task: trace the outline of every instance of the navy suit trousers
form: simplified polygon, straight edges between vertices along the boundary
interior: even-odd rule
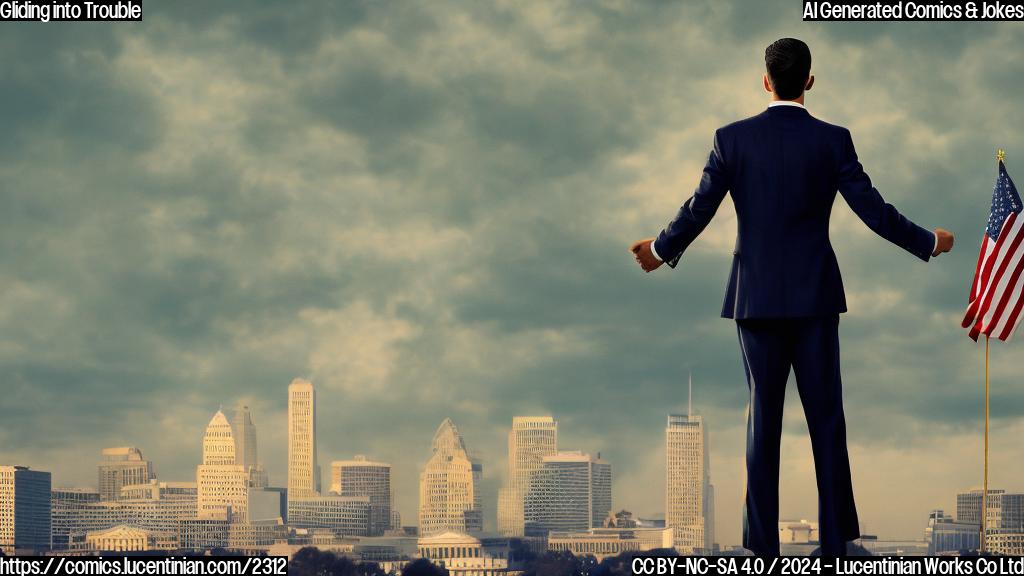
[[[846,438],[846,430],[842,399],[838,330],[839,314],[821,317],[736,320],[749,390],[749,406],[747,428],[747,479],[743,531],[743,546],[759,556],[779,556],[779,482],[780,448],[785,390],[791,366],[794,372],[811,439],[818,492],[819,530],[822,556],[840,556],[845,554],[846,542],[859,537],[859,525],[854,500]]]

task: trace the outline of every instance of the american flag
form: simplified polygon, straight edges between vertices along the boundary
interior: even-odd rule
[[[998,165],[998,175],[993,191],[992,204],[969,298],[969,305],[961,325],[969,331],[970,337],[976,341],[981,333],[1005,341],[1012,336],[1020,322],[1024,305],[1024,222],[1022,214],[1022,200],[1000,157]]]

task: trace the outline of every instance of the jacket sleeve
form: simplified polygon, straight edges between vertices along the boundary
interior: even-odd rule
[[[869,228],[880,236],[925,261],[929,260],[934,249],[935,238],[933,233],[917,225],[899,213],[895,207],[885,202],[877,189],[873,187],[869,178],[858,159],[849,130],[844,129],[839,162],[839,191],[853,211]]]
[[[654,248],[658,255],[672,268],[676,266],[682,254],[692,241],[703,231],[715,214],[731,184],[728,170],[722,153],[721,130],[715,132],[714,145],[702,174],[701,180],[692,196],[684,203],[675,216],[654,241]]]

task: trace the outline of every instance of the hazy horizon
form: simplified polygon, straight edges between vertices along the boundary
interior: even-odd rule
[[[0,236],[0,371],[6,379],[0,413],[0,462],[53,471],[54,486],[93,485],[102,447],[137,445],[163,480],[194,480],[204,428],[218,407],[247,403],[259,433],[260,456],[275,486],[285,484],[286,387],[293,377],[307,377],[317,386],[320,463],[362,454],[394,465],[396,502],[405,525],[416,523],[418,476],[437,425],[450,416],[484,465],[486,527],[494,529],[497,491],[505,478],[506,435],[514,415],[552,415],[559,422],[559,448],[601,452],[613,467],[613,507],[647,517],[663,507],[665,419],[670,412],[686,412],[686,371],[694,371],[694,410],[708,418],[718,543],[738,545],[743,494],[746,389],[734,323],[718,318],[736,231],[730,200],[675,268],[642,274],[627,251],[631,241],[656,234],[695,189],[716,127],[761,112],[769,100],[761,85],[764,47],[781,36],[801,37],[812,49],[816,82],[806,99],[812,115],[850,128],[860,159],[885,199],[925,228],[945,227],[958,235],[955,251],[926,264],[876,236],[837,197],[831,230],[850,304],[840,323],[847,424],[856,499],[864,531],[885,538],[920,538],[931,508],[954,512],[956,492],[981,484],[985,351],[959,328],[991,199],[997,147],[1005,148],[1010,176],[1024,175],[1024,150],[1018,102],[1024,64],[1012,57],[1024,34],[1015,23],[803,23],[793,2],[458,2],[402,3],[309,1],[301,3],[147,3],[142,23],[7,23],[0,49],[6,76],[0,111],[8,135],[0,146]],[[992,343],[991,487],[1024,491],[1024,401],[1016,341]],[[798,397],[790,381],[783,446],[782,519],[817,519],[813,464]]]

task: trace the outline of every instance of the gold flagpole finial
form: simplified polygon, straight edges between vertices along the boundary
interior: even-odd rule
[[[996,158],[997,156],[997,161],[1002,162],[1005,160],[1005,150],[1000,148],[997,151]]]

